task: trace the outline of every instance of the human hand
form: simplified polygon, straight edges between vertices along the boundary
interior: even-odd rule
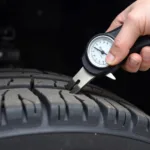
[[[108,32],[122,25],[122,28],[119,33],[115,39],[114,43],[109,53],[106,58],[106,62],[110,65],[115,65],[119,63],[128,55],[129,51],[139,37],[139,36],[150,35],[150,0],[137,0],[128,7],[117,16],[111,24],[109,28],[108,28],[106,32]],[[150,67],[150,46],[145,46],[147,47],[143,47],[140,53],[141,54],[134,53],[129,55],[128,59],[122,67],[123,67],[123,69],[129,72],[137,72],[138,70],[143,71],[147,71]]]

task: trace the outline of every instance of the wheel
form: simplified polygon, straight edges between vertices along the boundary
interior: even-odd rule
[[[71,78],[66,76],[54,73],[27,69],[0,69],[0,96],[1,100],[0,113],[0,148],[6,150],[42,150],[40,149],[49,150],[108,150],[112,149],[117,150],[150,150],[150,117],[133,105],[112,93],[90,84],[84,88],[79,94],[72,94],[64,88],[65,86]]]

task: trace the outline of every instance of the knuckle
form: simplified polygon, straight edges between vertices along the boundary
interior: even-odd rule
[[[129,21],[136,22],[138,21],[138,15],[135,14],[137,13],[130,12],[127,16],[127,18]]]
[[[119,54],[119,56],[123,56],[127,54],[127,50],[123,48],[125,47],[124,44],[120,39],[116,38],[114,42],[114,47],[113,45],[114,49],[113,47],[113,53],[115,54]]]
[[[134,10],[132,12],[128,13],[127,18],[128,22],[129,22],[133,25],[135,29],[134,30],[135,33],[139,35],[140,34],[144,35],[145,29],[144,30],[145,22],[145,18],[143,14],[143,13],[138,12]]]
[[[123,23],[123,22],[125,19],[124,15],[120,14],[121,15],[118,15],[116,19],[119,23]]]
[[[122,47],[122,43],[121,42],[117,37],[114,42],[114,46],[118,49],[121,49]]]

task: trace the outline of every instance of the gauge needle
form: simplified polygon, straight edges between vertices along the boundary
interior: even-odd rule
[[[100,49],[102,53],[103,54],[107,55],[104,50],[102,50],[101,46]]]
[[[108,55],[101,49],[99,49],[95,47],[94,48],[99,51],[103,54]]]

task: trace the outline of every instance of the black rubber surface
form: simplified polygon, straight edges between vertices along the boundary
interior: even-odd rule
[[[23,69],[0,69],[0,145],[4,150],[17,149],[22,145],[21,149],[43,149],[62,150],[87,149],[85,150],[96,149],[104,150],[109,148],[121,150],[140,150],[141,148],[150,149],[150,117],[136,107],[110,92],[92,85],[87,86],[78,94],[72,94],[64,88],[70,78],[66,76],[49,72],[42,72],[37,70]],[[32,141],[34,146],[31,147]],[[44,143],[45,147],[41,145]]]

